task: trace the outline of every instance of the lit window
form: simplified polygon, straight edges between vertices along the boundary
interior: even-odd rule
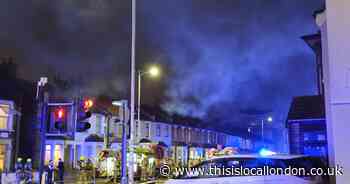
[[[61,158],[63,161],[62,149],[62,145],[55,145],[54,154],[54,161],[57,165],[59,159]]]
[[[48,165],[50,160],[51,160],[51,145],[46,145],[45,148],[45,165]]]
[[[0,144],[0,171],[3,171],[5,166],[6,150],[6,145],[2,144]]]
[[[7,129],[8,122],[9,110],[9,105],[0,105],[0,129]]]

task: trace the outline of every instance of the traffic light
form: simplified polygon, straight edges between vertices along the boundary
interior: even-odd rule
[[[60,131],[64,131],[66,124],[66,115],[65,115],[66,113],[64,108],[59,107],[59,108],[56,109],[54,113],[55,113],[55,128],[59,130]]]
[[[82,132],[86,131],[91,128],[91,124],[86,120],[91,117],[91,113],[90,109],[91,109],[93,105],[93,101],[91,99],[87,99],[83,101],[82,104],[80,104],[78,112],[78,121],[76,127],[76,131],[78,132]]]
[[[90,99],[86,99],[85,101],[84,99],[83,107],[85,111],[89,111],[89,110],[93,105],[93,101]]]

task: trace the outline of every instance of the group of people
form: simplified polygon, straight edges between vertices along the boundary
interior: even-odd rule
[[[46,184],[53,184],[54,182],[54,177],[55,165],[53,160],[50,160],[46,170],[47,171]],[[58,161],[57,168],[56,168],[58,172],[58,182],[63,184],[64,180],[64,163],[61,158]]]
[[[23,159],[22,158],[18,158],[16,163],[15,165],[16,179],[16,183],[22,183],[20,182],[25,181],[25,183],[31,183],[32,181],[33,176],[32,171],[32,160],[29,158],[27,159],[25,163],[23,163]]]
[[[16,163],[15,165],[16,179],[16,183],[32,183],[33,175],[32,168],[32,162],[31,158],[26,159],[26,161],[24,164],[22,158],[18,158]],[[54,182],[54,173],[55,167],[54,163],[51,159],[48,164],[46,169],[47,175],[45,181],[46,184],[53,184]],[[63,183],[64,175],[64,162],[60,158],[57,165],[58,175],[59,182]]]

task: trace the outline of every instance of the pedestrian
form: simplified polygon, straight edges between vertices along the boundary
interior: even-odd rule
[[[58,164],[58,168],[57,166],[58,170],[58,172],[60,183],[65,183],[63,182],[64,180],[64,163],[60,157],[59,159]]]
[[[45,183],[49,184],[53,184],[54,170],[54,162],[51,160],[50,159],[47,169],[47,182]]]

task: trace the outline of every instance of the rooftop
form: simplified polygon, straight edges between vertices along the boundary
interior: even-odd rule
[[[292,120],[313,119],[324,119],[325,117],[325,112],[324,97],[319,95],[314,95],[316,96],[301,96],[293,98],[293,99],[288,115],[287,121]]]

